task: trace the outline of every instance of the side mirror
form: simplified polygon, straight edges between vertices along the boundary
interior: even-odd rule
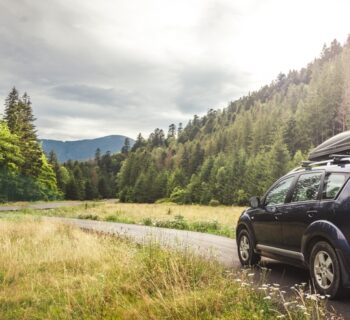
[[[251,197],[249,201],[250,203],[251,208],[255,209],[259,207],[260,207],[260,198],[256,196],[252,196],[254,197]]]

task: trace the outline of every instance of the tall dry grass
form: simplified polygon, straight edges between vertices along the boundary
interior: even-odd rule
[[[175,227],[179,225],[179,228],[184,228],[189,230],[205,232],[234,237],[235,226],[241,213],[245,207],[230,206],[222,206],[214,207],[198,205],[178,205],[169,203],[159,204],[139,204],[119,203],[87,202],[86,204],[76,207],[60,208],[48,210],[25,210],[22,212],[27,213],[41,215],[50,215],[70,217],[76,217],[85,219],[104,220],[117,222],[143,224],[167,227]]]
[[[15,221],[0,221],[0,319],[274,319],[278,316],[288,315],[283,307],[273,295],[274,291],[254,290],[251,285],[252,277],[247,272],[239,273],[227,271],[214,260],[205,260],[196,256],[189,251],[184,252],[161,249],[157,244],[151,243],[140,246],[117,238],[82,232],[69,226],[44,222],[37,219],[20,219]],[[292,319],[308,319],[316,314],[312,307],[306,305],[304,310],[312,316],[305,315],[303,310],[291,311]],[[318,306],[321,316],[324,309]]]

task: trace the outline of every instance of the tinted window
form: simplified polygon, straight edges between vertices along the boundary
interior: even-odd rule
[[[332,173],[326,177],[323,190],[323,194],[322,198],[325,199],[334,199],[344,184],[347,177],[343,174],[337,173]]]
[[[274,205],[283,204],[285,201],[286,196],[294,178],[294,176],[293,176],[283,180],[273,187],[273,189],[267,194],[265,202],[266,205]]]
[[[307,173],[309,174],[304,174],[300,175],[300,176],[295,187],[292,198],[292,202],[306,201],[311,200],[316,200],[317,198],[319,188],[322,175],[322,173]]]

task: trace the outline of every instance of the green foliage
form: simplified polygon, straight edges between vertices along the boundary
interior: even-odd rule
[[[183,204],[190,203],[189,195],[187,191],[186,190],[179,187],[176,187],[173,191],[170,196],[171,201],[178,204]]]
[[[62,196],[58,191],[56,177],[54,170],[48,162],[38,142],[34,124],[34,117],[32,113],[31,103],[28,95],[24,94],[20,99],[16,89],[13,88],[6,100],[4,121],[0,121],[0,198],[4,201],[33,200],[51,200],[59,198]]]
[[[219,206],[220,204],[220,202],[219,201],[215,199],[211,199],[209,203],[210,206],[215,207]]]
[[[116,178],[116,174],[120,171],[121,165],[126,156],[125,154],[121,153],[112,155],[108,152],[102,155],[99,149],[96,149],[95,158],[96,159],[82,162],[74,161],[69,160],[62,165],[55,162],[56,161],[51,162],[52,166],[56,169],[56,175],[59,187],[64,194],[66,199],[75,200],[88,200],[114,198],[117,191]]]
[[[4,170],[4,169],[8,170],[12,172],[17,172],[24,161],[19,145],[19,141],[18,137],[10,132],[7,125],[4,121],[0,121],[0,168]]]
[[[239,204],[245,205],[251,195],[262,195],[273,182],[305,159],[310,149],[333,135],[350,128],[350,42],[343,46],[334,40],[331,45],[323,49],[321,57],[299,71],[291,71],[287,74],[280,73],[271,84],[233,102],[223,110],[210,110],[202,117],[194,116],[184,128],[180,123],[176,134],[176,125],[170,124],[166,140],[162,129],[156,129],[146,141],[139,135],[137,145],[128,155],[117,178],[120,200],[128,202],[152,202],[167,196],[172,201],[179,204],[192,203],[210,204],[213,198],[223,205]],[[158,191],[154,190],[156,181],[161,181]]]

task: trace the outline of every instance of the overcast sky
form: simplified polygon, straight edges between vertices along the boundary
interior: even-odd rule
[[[224,1],[193,0],[0,0],[0,113],[3,113],[3,101],[14,84],[21,92],[27,91],[32,99],[39,137],[68,140],[97,137],[112,134],[123,134],[135,138],[139,131],[146,136],[156,127],[166,129],[170,123],[186,122],[195,114],[203,114],[210,108],[221,108],[227,106],[228,102],[259,88],[275,79],[278,73],[301,68],[318,56],[324,43],[330,43],[335,37],[343,44],[350,32],[350,1],[326,1],[230,0]]]

